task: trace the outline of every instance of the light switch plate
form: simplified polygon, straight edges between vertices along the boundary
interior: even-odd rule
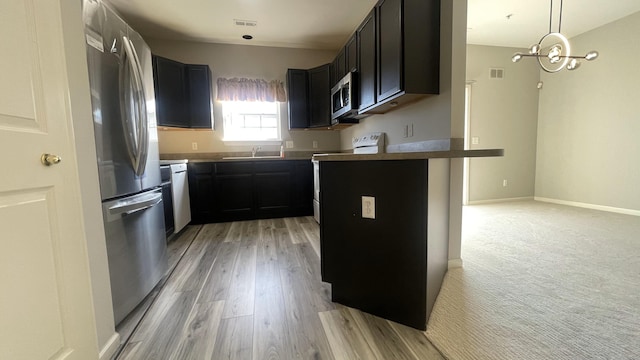
[[[362,217],[364,218],[375,219],[375,197],[369,196],[362,196]]]
[[[286,144],[286,148],[290,148],[289,149],[294,147],[294,142],[289,140],[285,142]]]

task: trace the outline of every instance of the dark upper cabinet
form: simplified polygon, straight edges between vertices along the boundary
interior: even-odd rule
[[[334,60],[333,65],[334,63],[335,73],[335,79],[330,84],[331,86],[335,85],[338,81],[344,77],[346,73],[346,55],[344,47],[338,54]]]
[[[352,71],[357,71],[358,66],[357,61],[358,58],[357,53],[357,38],[356,34],[353,34],[346,44],[337,55],[331,65],[330,85],[332,87],[348,73]]]
[[[403,78],[402,75],[403,46],[402,41],[402,25],[401,21],[402,7],[402,0],[382,0],[377,5],[378,13],[377,23],[378,39],[378,50],[377,97],[378,101],[383,101],[389,97],[396,94],[401,91]]]
[[[358,55],[357,40],[357,36],[355,33],[348,41],[344,48],[346,59],[345,58],[346,69],[345,74],[349,72],[354,72],[358,71]]]
[[[359,97],[360,111],[371,107],[376,104],[376,95],[377,91],[376,84],[376,9],[374,8],[365,19],[358,29],[356,30],[358,55],[359,89]]]
[[[208,65],[196,65],[186,64],[154,55],[153,60],[154,87],[156,99],[156,115],[159,126],[191,128],[212,128],[211,72]]]
[[[330,65],[326,64],[309,70],[309,127],[327,127],[331,125],[330,98]]]
[[[308,74],[307,70],[293,69],[288,69],[287,74],[288,109],[289,117],[289,129],[301,129],[309,127],[309,95],[308,97],[309,85]]]
[[[211,76],[211,72],[208,65],[186,65],[188,95],[190,108],[190,128],[212,128],[212,119]]]
[[[165,126],[183,127],[188,124],[188,115],[189,110],[187,98],[187,93],[185,77],[185,64],[158,56],[153,56],[154,87],[156,99],[156,113],[158,125]]]
[[[440,23],[440,0],[380,0],[376,6],[376,69],[375,84],[376,94],[375,105],[361,106],[360,111],[368,114],[384,113],[397,106],[417,100],[427,95],[439,93]],[[367,58],[363,52],[364,46],[360,44],[360,64],[371,63],[371,59]],[[361,83],[362,93],[368,91],[369,83]],[[360,68],[361,78],[365,70]]]

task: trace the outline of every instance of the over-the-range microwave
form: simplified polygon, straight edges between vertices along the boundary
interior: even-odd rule
[[[353,72],[350,72],[340,80],[331,90],[331,97],[332,125],[343,123],[358,123],[358,119],[365,117],[358,114],[357,78],[357,73]]]

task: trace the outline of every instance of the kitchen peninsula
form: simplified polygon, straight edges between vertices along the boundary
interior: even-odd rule
[[[424,331],[447,269],[448,251],[450,187],[450,162],[451,158],[503,156],[503,149],[485,150],[457,150],[368,154],[323,154],[312,157],[320,164],[321,248],[322,280],[332,284],[332,300]]]

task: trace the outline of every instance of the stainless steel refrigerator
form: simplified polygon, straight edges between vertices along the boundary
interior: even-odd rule
[[[95,137],[107,248],[115,322],[119,323],[136,307],[161,279],[167,268],[167,256],[159,163],[157,129],[151,55],[149,48],[140,35],[130,27],[106,4],[99,0],[83,0],[83,10]]]

